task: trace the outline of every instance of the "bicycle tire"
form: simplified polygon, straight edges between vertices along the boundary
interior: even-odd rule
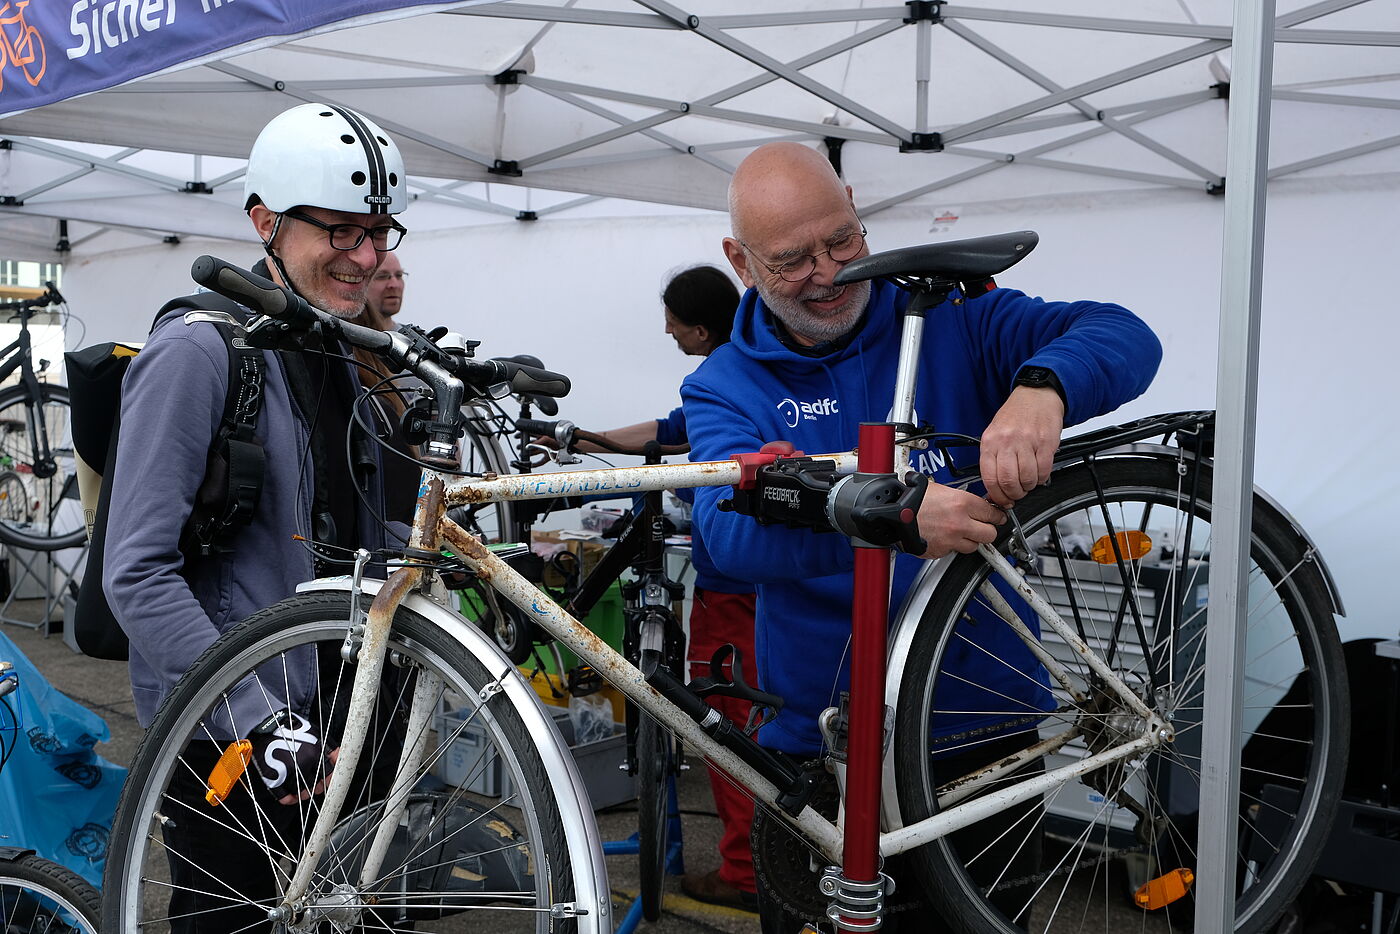
[[[639,712],[636,738],[638,811],[639,815],[638,836],[641,910],[645,921],[654,922],[659,919],[663,900],[668,847],[669,799],[669,781],[673,759],[671,734],[646,712]]]
[[[46,433],[53,463],[50,468],[37,461],[30,425],[35,424],[33,399],[24,385],[15,385],[0,391],[0,469],[13,471],[20,477],[26,493],[24,518],[20,521],[0,521],[0,542],[34,551],[50,551],[81,546],[86,538],[82,507],[78,499],[68,391],[63,387],[42,383],[40,389]]]
[[[8,934],[97,934],[100,914],[100,895],[94,887],[81,877],[61,865],[30,853],[10,858],[0,857],[0,930]]]
[[[26,521],[27,509],[26,494],[22,478],[15,470],[4,470],[0,475],[0,523],[9,523],[18,524]]]
[[[381,687],[356,780],[309,893],[323,902],[352,896],[362,908],[358,923],[376,929],[519,931],[571,934],[578,929],[573,917],[551,918],[550,907],[574,901],[576,887],[561,818],[543,761],[515,707],[484,687],[497,680],[450,635],[416,612],[401,607],[395,618]],[[271,710],[284,704],[289,666],[314,666],[318,688],[303,713],[324,725],[331,746],[345,714],[337,700],[349,691],[350,665],[339,658],[351,607],[348,593],[297,596],[255,615],[217,641],[188,672],[160,708],[136,755],[116,813],[105,880],[104,931],[164,930],[165,915],[235,903],[243,918],[226,918],[228,930],[268,925],[266,910],[279,902],[291,861],[318,809],[319,797],[293,807],[273,803],[258,778],[244,771],[224,805],[208,869],[191,865],[200,855],[177,839],[169,867],[181,860],[181,883],[168,882],[164,824],[185,821],[190,839],[207,837],[203,813],[181,799],[181,772],[193,773],[202,793],[208,772],[199,766],[241,727],[216,737],[220,715],[233,712],[232,692],[243,691]],[[434,710],[458,712],[439,717],[426,737],[426,752],[415,790],[435,800],[426,817],[410,812],[379,875],[367,888],[357,885],[366,841],[403,744],[401,711],[423,671],[440,676]],[[260,851],[272,879],[254,880],[236,892],[223,871],[241,862],[222,841],[244,850]],[[489,750],[500,769],[498,786],[471,793],[463,787],[495,773]],[[426,773],[435,765],[456,785],[440,783]]]
[[[467,405],[463,409],[467,429],[462,451],[461,470],[478,475],[492,473],[503,475],[510,473],[509,461],[498,440],[504,429],[488,411],[478,406]],[[513,541],[518,530],[513,525],[514,514],[510,502],[455,506],[452,512],[453,520],[488,544]]]
[[[1131,903],[1134,887],[1184,868],[1194,872],[1199,774],[1201,663],[1204,653],[1212,478],[1209,466],[1168,455],[1103,458],[1055,472],[1050,486],[1032,492],[1014,510],[1037,557],[1019,560],[1027,581],[1088,637],[1086,641],[1155,709],[1172,711],[1175,741],[1067,783],[1031,802],[912,851],[912,863],[947,922],[961,933],[1065,930],[1190,930],[1195,915],[1193,891],[1150,912]],[[1234,930],[1254,934],[1267,930],[1307,879],[1329,829],[1344,773],[1350,716],[1345,671],[1327,587],[1309,546],[1280,513],[1256,495],[1253,508],[1242,774]],[[1011,628],[994,615],[977,589],[992,572],[980,556],[958,556],[939,583],[912,641],[898,703],[895,759],[901,817],[909,824],[939,811],[933,789],[971,770],[965,757],[955,768],[938,748],[968,751],[1008,735],[970,717],[1027,718],[1035,724],[1012,747],[1076,726],[1099,728],[1099,738],[1076,743],[1042,760],[1047,769],[1116,742],[1114,731],[1129,739],[1131,724],[1112,706],[1091,713],[1040,671],[1034,678],[1054,687],[1052,705],[1015,677],[987,691],[988,707],[962,701],[955,716],[939,707],[939,678],[956,679],[958,652],[994,650],[996,627],[1009,636]],[[1105,511],[1121,536],[1135,529],[1175,535],[1167,561],[1143,559],[1105,565],[1069,558],[1072,523],[1085,525],[1082,541],[1108,543]],[[1068,665],[1078,661],[1065,643],[1041,637],[1042,645]],[[1155,626],[1145,642],[1132,619],[1134,607]],[[1148,656],[1157,663],[1157,692],[1149,690]],[[1004,663],[1024,662],[1008,650],[997,657]],[[1027,608],[1017,611],[1028,624],[1039,622]],[[1269,785],[1288,789],[1282,803]],[[1134,803],[1153,819],[1143,819],[1131,809]]]

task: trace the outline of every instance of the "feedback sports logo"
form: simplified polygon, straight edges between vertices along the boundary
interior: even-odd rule
[[[790,398],[786,398],[779,402],[776,407],[782,415],[788,427],[794,428],[803,420],[815,420],[820,417],[839,413],[839,404],[837,399],[828,397],[809,402],[798,402]]]

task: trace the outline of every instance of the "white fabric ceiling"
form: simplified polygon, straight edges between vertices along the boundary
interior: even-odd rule
[[[362,110],[392,131],[404,149],[417,202],[406,219],[412,228],[434,229],[533,216],[657,213],[656,204],[722,211],[729,173],[749,149],[769,139],[841,140],[840,163],[867,215],[900,203],[940,209],[995,198],[1139,188],[1214,189],[1224,175],[1226,106],[1218,87],[1229,77],[1229,0],[1139,0],[1122,19],[1123,5],[1105,0],[1065,0],[1050,11],[1038,0],[1007,0],[858,7],[850,0],[778,0],[761,7],[727,0],[694,0],[683,8],[649,0],[545,0],[482,5],[360,26],[290,41],[0,119],[0,212],[0,252],[50,251],[62,217],[73,249],[108,249],[132,236],[201,235],[248,239],[240,207],[242,159],[266,119],[301,100],[330,100]],[[1304,4],[1280,3],[1271,170],[1277,177],[1367,174],[1400,169],[1400,5],[1390,0],[1333,0]]]

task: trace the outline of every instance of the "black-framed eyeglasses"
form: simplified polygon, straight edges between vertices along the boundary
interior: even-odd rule
[[[864,246],[867,229],[862,225],[858,233],[854,232],[827,244],[827,249],[814,254],[805,254],[781,264],[772,265],[762,260],[753,249],[742,241],[738,241],[763,266],[772,274],[788,282],[802,282],[814,273],[818,259],[823,255],[829,255],[834,262],[844,263],[856,258]]]
[[[374,282],[386,282],[392,279],[403,281],[410,275],[405,271],[400,270],[395,272],[377,272],[371,277]]]
[[[368,235],[375,249],[380,252],[393,251],[400,243],[407,229],[396,223],[377,226],[372,228],[349,223],[328,224],[298,211],[286,211],[283,215],[310,224],[327,232],[330,245],[335,249],[342,251],[350,251],[356,249]]]

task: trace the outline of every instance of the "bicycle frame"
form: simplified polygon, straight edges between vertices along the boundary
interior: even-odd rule
[[[617,491],[637,493],[682,487],[723,486],[738,483],[740,467],[736,462],[703,462],[464,480],[445,484],[439,474],[425,470],[410,546],[436,552],[439,545],[452,549],[479,577],[587,663],[625,695],[765,803],[775,802],[781,791],[739,755],[714,740],[678,706],[645,681],[643,673],[443,513],[449,506]],[[1135,740],[963,803],[974,792],[1075,738],[1071,732],[1038,743],[1014,757],[966,777],[948,800],[948,810],[915,824],[879,834],[879,855],[888,856],[910,850],[1021,802],[1038,796],[1071,779],[1174,738],[1171,727],[1159,719],[1110,668],[1091,664],[1098,676],[1143,718],[1144,728]],[[352,711],[324,805],[283,905],[290,906],[303,896],[345,801],[368,723],[353,712],[365,710],[378,682],[391,621],[402,598],[423,582],[426,565],[399,568],[377,594],[368,613],[350,707]],[[1072,626],[1035,595],[1016,570],[989,545],[980,551],[1000,576],[1019,591],[1046,624],[1081,655],[1092,656]],[[835,864],[840,862],[843,844],[842,829],[807,806],[794,816],[777,807],[772,810]],[[856,469],[856,456],[850,453],[828,455],[843,473]],[[406,735],[420,734],[430,712],[415,710]],[[1065,684],[1071,679],[1063,667],[1041,655],[1053,677]],[[402,807],[386,812],[380,828],[397,827]],[[417,749],[405,749],[403,766],[412,766]],[[365,865],[364,878],[370,878],[380,867]],[[1022,639],[1037,642],[1024,628]]]

